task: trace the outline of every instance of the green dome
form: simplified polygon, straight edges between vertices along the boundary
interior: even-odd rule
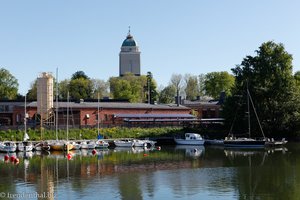
[[[129,33],[124,41],[123,40],[122,46],[137,46],[136,42],[135,41],[131,35]]]

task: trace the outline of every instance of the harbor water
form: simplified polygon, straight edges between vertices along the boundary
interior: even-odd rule
[[[114,148],[94,151],[90,150],[72,151],[70,156],[62,152],[44,152],[10,153],[9,158],[16,156],[19,160],[18,164],[5,159],[7,154],[0,153],[0,199],[105,199],[144,200],[157,199],[300,199],[300,144],[289,144],[285,148],[267,149],[225,149],[219,146],[161,146],[161,148]]]

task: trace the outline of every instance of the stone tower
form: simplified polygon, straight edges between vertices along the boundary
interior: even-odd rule
[[[121,50],[119,56],[119,76],[122,76],[127,73],[131,73],[137,76],[140,76],[140,67],[141,63],[140,60],[140,56],[141,52],[140,52],[136,42],[133,38],[133,37],[130,33],[130,29],[126,38],[123,42],[121,48]]]

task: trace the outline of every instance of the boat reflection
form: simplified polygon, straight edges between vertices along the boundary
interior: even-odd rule
[[[191,157],[195,157],[193,158],[199,157],[204,154],[205,148],[204,146],[200,145],[176,145],[175,150],[185,150],[185,155]]]

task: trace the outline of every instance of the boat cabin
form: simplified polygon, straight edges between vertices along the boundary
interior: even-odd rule
[[[200,134],[194,133],[185,133],[185,140],[202,140],[202,138]]]

